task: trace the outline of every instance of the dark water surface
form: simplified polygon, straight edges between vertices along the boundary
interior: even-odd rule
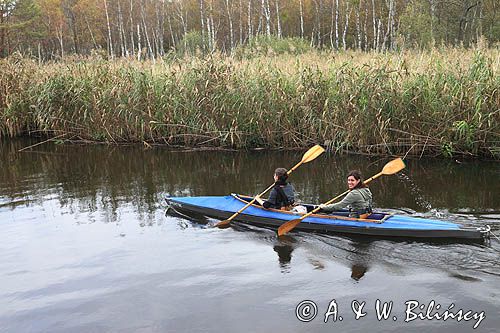
[[[22,153],[17,150],[34,142],[0,140],[0,332],[428,332],[500,332],[500,244],[495,238],[488,244],[435,243],[415,241],[399,241],[294,233],[278,241],[274,231],[241,225],[222,230],[210,227],[216,220],[200,223],[165,214],[164,197],[168,195],[225,195],[231,192],[253,194],[260,192],[272,182],[272,172],[276,166],[291,167],[301,159],[303,152],[172,152],[157,148],[66,145],[44,144]],[[490,225],[496,234],[500,234],[500,164],[493,162],[428,160],[410,160],[402,175],[381,177],[371,183],[376,207],[404,214],[413,212],[420,216],[450,220],[474,226]],[[311,163],[302,165],[291,177],[301,201],[320,203],[344,191],[346,171],[359,167],[367,177],[376,174],[389,159],[325,155]],[[430,314],[471,310],[469,321],[416,319],[405,323],[408,300],[424,305],[422,317],[432,300],[442,307]],[[314,301],[318,314],[311,322],[300,322],[296,316],[297,305],[305,300]],[[377,299],[383,302],[394,302],[389,320],[377,320],[375,309]],[[356,320],[350,305],[365,302],[365,316]],[[329,304],[342,318],[324,320]],[[473,329],[483,310],[485,318]]]

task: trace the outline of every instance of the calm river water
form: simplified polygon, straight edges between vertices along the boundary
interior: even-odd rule
[[[439,243],[353,238],[294,232],[279,240],[272,230],[243,226],[224,229],[210,228],[216,220],[201,223],[165,214],[164,196],[194,195],[256,194],[271,184],[273,169],[278,166],[291,167],[301,159],[303,152],[171,152],[163,148],[121,147],[44,144],[22,152],[17,151],[33,143],[26,140],[0,141],[0,332],[431,332],[500,332],[500,244],[495,238],[488,244]],[[382,177],[370,183],[376,207],[404,214],[410,213],[477,226],[490,225],[496,234],[500,234],[500,162],[409,160],[403,174]],[[323,202],[345,190],[345,174],[349,169],[360,168],[367,177],[376,174],[389,159],[326,155],[300,167],[290,178],[303,202]],[[297,305],[306,300],[314,302],[318,313],[310,322],[300,321],[296,316]],[[431,314],[471,310],[461,321],[424,318],[435,301]],[[387,320],[377,320],[377,300],[388,305],[392,301],[392,311]],[[356,319],[353,307],[366,316]],[[338,312],[324,319],[328,309]],[[407,310],[418,303],[423,309]],[[412,313],[421,313],[421,318],[413,318]]]

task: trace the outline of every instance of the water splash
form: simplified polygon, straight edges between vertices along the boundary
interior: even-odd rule
[[[424,198],[424,196],[419,188],[415,183],[409,176],[402,172],[401,172],[397,174],[398,181],[399,180],[406,185],[407,185],[411,193],[414,195],[416,203],[423,208],[424,208],[430,211],[433,208],[430,202]]]

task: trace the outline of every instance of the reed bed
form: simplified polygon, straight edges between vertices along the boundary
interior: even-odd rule
[[[384,154],[407,154],[421,156],[451,156],[462,155],[485,158],[500,158],[500,57],[498,49],[435,49],[425,52],[407,51],[391,54],[348,52],[337,53],[312,51],[301,55],[268,55],[243,60],[215,54],[205,58],[195,57],[152,62],[138,62],[131,60],[69,59],[62,62],[43,64],[21,57],[0,60],[0,136],[8,137],[43,134],[63,140],[79,140],[110,143],[143,142],[147,145],[158,144],[193,147],[256,148],[301,148],[320,143],[335,151],[379,155]]]

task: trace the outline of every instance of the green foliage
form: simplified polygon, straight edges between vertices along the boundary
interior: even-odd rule
[[[453,146],[454,146],[453,142],[444,142],[442,145],[442,154],[446,157],[450,158],[453,157],[454,153],[454,149]]]
[[[311,51],[311,48],[306,40],[299,38],[280,38],[273,36],[259,36],[251,39],[247,44],[238,46],[234,53],[237,58],[250,58],[258,56],[263,56],[283,54],[288,54],[299,55]]]
[[[401,34],[409,45],[414,46],[427,47],[432,46],[436,38],[433,29],[429,28],[432,26],[437,26],[437,22],[435,22],[435,18],[432,18],[430,14],[429,2],[421,1],[423,2],[412,2],[406,7],[404,12],[401,16]]]
[[[500,42],[500,20],[496,20],[487,30],[485,34],[486,39],[493,45]]]
[[[196,31],[191,31],[185,35],[183,39],[179,42],[177,48],[177,52],[182,55],[192,55],[190,56],[203,55],[208,53],[209,47],[208,41],[206,37],[204,39],[200,32]]]
[[[22,0],[14,1],[10,0],[8,1],[1,1],[0,8],[3,9],[0,13],[3,17],[0,23],[0,36],[2,37],[0,41],[4,44],[0,44],[0,57],[4,57],[8,55],[8,51],[7,46],[12,49],[19,45],[23,45],[27,40],[32,39],[36,40],[44,34],[45,28],[39,20],[41,13],[40,8],[34,0]]]
[[[475,132],[475,128],[474,124],[470,124],[466,121],[462,120],[461,121],[457,121],[453,123],[454,131],[455,129],[456,135],[455,133],[456,142],[461,143],[466,148],[471,150],[473,147]]]

